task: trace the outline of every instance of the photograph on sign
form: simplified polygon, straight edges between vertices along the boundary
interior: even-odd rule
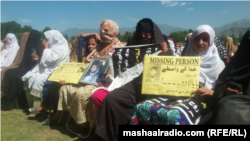
[[[105,78],[107,72],[109,67],[109,59],[107,58],[93,58],[93,59],[87,69],[82,77],[79,82],[87,84],[96,85],[97,85],[98,82]]]

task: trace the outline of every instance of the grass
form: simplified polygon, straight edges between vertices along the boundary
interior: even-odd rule
[[[15,109],[11,111],[1,111],[1,141],[17,141],[15,140],[24,141],[74,141],[78,140],[89,141],[94,140],[95,136],[93,135],[91,136],[87,139],[81,139],[76,136],[68,131],[66,128],[66,122],[68,115],[68,113],[64,114],[63,119],[60,124],[56,125],[42,125],[41,122],[45,120],[46,120],[47,116],[45,115],[39,115],[36,119],[30,120],[25,112],[21,109]]]

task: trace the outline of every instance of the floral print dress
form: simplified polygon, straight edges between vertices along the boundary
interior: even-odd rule
[[[59,95],[58,110],[65,110],[69,111],[70,114],[77,124],[81,124],[86,122],[90,122],[90,128],[93,128],[95,125],[94,111],[92,102],[91,98],[92,94],[92,90],[93,90],[97,87],[92,85],[74,84],[70,84],[68,85],[62,86],[59,91]]]
[[[134,109],[132,111],[132,116],[130,124],[135,125],[191,125],[198,124],[199,121],[201,116],[201,112],[203,111],[204,107],[204,105],[200,102],[193,98],[187,98],[183,100],[178,100],[168,99],[160,97],[156,98],[144,101],[136,105]]]

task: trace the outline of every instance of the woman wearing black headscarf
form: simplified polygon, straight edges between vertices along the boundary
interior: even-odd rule
[[[131,111],[134,107],[139,101],[145,100],[145,97],[141,95],[142,78],[141,74],[138,78],[136,78],[131,82],[113,91],[106,96],[103,103],[102,108],[100,112],[100,116],[96,130],[96,134],[100,137],[105,140],[118,140],[119,125],[124,125],[130,122],[131,115]],[[135,35],[134,34],[133,39],[128,42],[128,45],[154,44],[162,44],[164,41],[163,35],[158,27],[151,19],[147,18],[140,20],[137,24]]]
[[[43,49],[40,38],[41,38],[41,34],[40,32],[36,30],[32,30],[29,35],[24,52],[23,58],[21,64],[16,68],[7,70],[3,79],[1,87],[2,92],[3,92],[6,99],[9,104],[7,105],[11,105],[12,102],[17,102],[19,98],[19,105],[21,106],[25,106],[26,102],[26,97],[25,92],[23,89],[23,82],[21,79],[21,77],[34,67],[37,63],[36,61],[32,60],[32,58],[31,54],[34,53],[39,56],[39,59],[42,55]],[[11,107],[7,106],[9,107],[7,108],[13,108]]]
[[[243,37],[241,41],[240,45],[237,51],[228,64],[228,65],[221,73],[217,82],[215,92],[213,98],[214,104],[212,117],[209,123],[214,124],[250,124],[250,118],[249,120],[250,114],[250,61],[249,57],[250,49],[250,31],[247,31]]]

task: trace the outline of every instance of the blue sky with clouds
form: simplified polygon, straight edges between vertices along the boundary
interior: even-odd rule
[[[162,1],[38,1],[1,1],[1,22],[16,21],[22,25],[31,25],[34,29],[41,30],[47,26],[53,29],[63,31],[69,28],[83,28],[98,29],[102,20],[107,19],[111,19],[118,23],[119,27],[134,27],[139,20],[143,18],[151,18],[156,24],[166,24],[170,26],[179,27],[187,29],[193,29],[202,24],[208,24],[214,27],[219,27],[225,24],[239,20],[250,18],[250,1],[181,1],[173,1],[166,0]]]

